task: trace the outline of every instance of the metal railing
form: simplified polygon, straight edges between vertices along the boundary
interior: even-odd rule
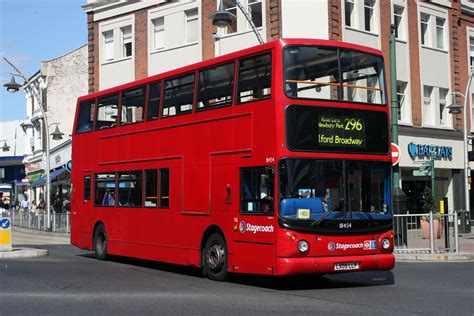
[[[35,230],[48,231],[47,218],[47,214],[44,212],[35,212],[19,210],[10,210],[11,217],[12,221],[12,226],[15,226]],[[59,233],[70,233],[70,212],[64,213],[59,213],[51,212],[51,231]]]
[[[457,212],[446,214],[434,214],[432,212],[424,214],[394,214],[393,220],[394,222],[394,253],[436,253],[459,252],[458,216]]]

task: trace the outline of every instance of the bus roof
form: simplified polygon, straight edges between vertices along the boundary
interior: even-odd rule
[[[196,63],[174,69],[158,74],[153,75],[145,78],[133,81],[103,90],[90,94],[79,97],[78,102],[88,100],[108,94],[115,93],[130,88],[151,82],[160,80],[166,78],[172,77],[199,69],[204,68],[234,59],[240,58],[246,56],[256,54],[275,48],[282,48],[287,45],[310,45],[338,47],[347,49],[363,51],[371,54],[382,55],[381,51],[376,49],[360,45],[339,41],[318,39],[298,38],[283,38],[244,49]]]

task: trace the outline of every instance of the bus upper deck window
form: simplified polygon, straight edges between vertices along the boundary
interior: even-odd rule
[[[112,127],[116,126],[117,117],[118,111],[118,94],[111,95],[98,99],[98,106],[97,110],[96,119],[95,129],[98,130]]]
[[[238,86],[237,87],[237,103],[243,103],[268,98],[271,96],[271,70],[272,66],[271,61],[271,52],[239,60]]]
[[[77,133],[82,133],[87,132],[92,130],[93,126],[93,120],[95,105],[95,101],[93,100],[89,101],[81,102],[79,106],[79,111],[76,130]]]
[[[126,91],[122,93],[121,104],[121,125],[124,125],[133,123],[142,122],[144,114],[146,87],[141,87],[136,89]]]

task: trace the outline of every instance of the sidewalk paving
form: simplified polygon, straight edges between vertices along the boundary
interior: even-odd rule
[[[439,251],[432,254],[423,249],[418,252],[414,252],[413,250],[396,249],[394,254],[397,261],[404,261],[411,262],[415,261],[428,262],[474,262],[474,231],[468,234],[459,234],[459,252],[443,252]],[[425,248],[429,246],[429,239],[424,239],[422,242],[420,238],[420,244],[423,242],[428,244],[428,246],[423,245],[419,248]],[[444,242],[443,238],[435,240],[435,244],[445,243]]]
[[[35,247],[35,246],[56,244],[54,245],[65,244],[70,244],[70,240],[69,235],[27,229],[16,227],[12,227],[11,235],[12,239],[12,246],[13,250],[8,252],[0,252],[0,259],[12,259],[36,257],[48,255],[48,250],[39,248]]]

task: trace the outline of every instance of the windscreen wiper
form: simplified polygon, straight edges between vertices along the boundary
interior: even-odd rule
[[[322,215],[319,219],[315,220],[311,225],[312,228],[314,228],[318,226],[323,221],[332,213],[338,211],[340,211],[342,208],[342,203],[341,201],[340,205],[334,207],[330,210]]]
[[[369,225],[373,226],[371,227],[375,227],[377,226],[377,222],[372,216],[369,212],[363,212],[367,217],[369,221]]]

